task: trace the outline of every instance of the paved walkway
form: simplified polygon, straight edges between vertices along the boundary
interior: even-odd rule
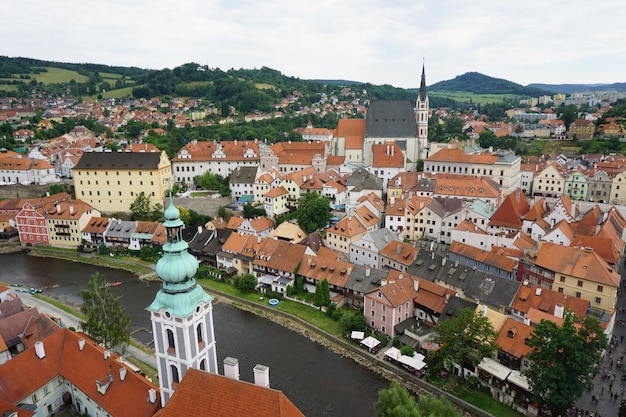
[[[32,307],[36,307],[40,313],[48,314],[60,318],[61,325],[65,327],[73,327],[78,330],[80,329],[80,320],[75,316],[60,309],[53,305],[32,296],[31,294],[27,293],[15,292],[22,300],[24,304]],[[126,357],[131,356],[147,364],[156,369],[156,358],[153,353],[147,353],[131,345],[127,347]]]
[[[583,411],[581,416],[591,415],[592,412],[595,417],[612,417],[617,416],[622,401],[626,399],[626,274],[625,269],[622,265],[619,272],[622,277],[622,285],[619,291],[617,306],[618,310],[611,349],[606,354],[597,374],[594,379],[592,389],[585,391],[576,403],[576,408]],[[579,413],[573,411],[569,416],[575,416]],[[617,366],[619,361],[622,366]]]

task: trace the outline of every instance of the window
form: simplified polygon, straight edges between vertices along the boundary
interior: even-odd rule
[[[198,324],[198,325],[196,329],[197,336],[198,342],[199,344],[203,343],[203,339],[202,324]]]
[[[595,299],[595,303],[597,304],[601,304],[601,297],[596,297]]]
[[[35,404],[38,402],[38,397],[36,393],[32,395],[31,398],[32,403]]]
[[[577,282],[577,286],[579,287],[583,287],[583,282],[584,281],[580,280]]]
[[[171,369],[172,381],[174,383],[178,383],[180,382],[179,377],[179,375],[177,367],[175,365],[171,365],[170,368]]]
[[[565,276],[560,276],[560,282],[565,282]]]
[[[376,304],[375,300],[371,300],[371,306],[374,307],[375,307]]]
[[[599,285],[598,284],[597,291],[597,292],[601,292],[599,293],[603,292],[603,286]]]
[[[166,332],[167,333],[168,349],[175,350],[175,346],[174,335],[173,331],[171,329],[167,329]]]
[[[371,316],[372,318],[375,317],[375,311],[373,310],[371,310]]]
[[[582,296],[583,295],[579,292],[576,292],[575,296],[577,297],[575,298],[581,298]]]

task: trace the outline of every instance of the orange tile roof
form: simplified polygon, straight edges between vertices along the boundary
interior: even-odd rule
[[[105,413],[112,415],[127,415],[151,417],[160,407],[159,398],[154,404],[147,401],[149,388],[158,391],[158,387],[113,358],[104,359],[104,349],[83,334],[63,329],[42,340],[45,356],[42,360],[35,354],[35,348],[27,349],[3,365],[0,374],[0,399],[12,403],[18,402],[58,376],[62,376],[101,407]],[[98,392],[96,381],[105,378],[110,373],[113,379],[104,395]],[[125,380],[120,379],[120,368],[127,368]],[[83,349],[79,347],[79,338],[87,339]]]
[[[232,216],[229,220],[227,225],[226,228],[235,231],[237,231],[241,225],[241,223],[246,219],[242,218],[244,217]]]
[[[500,194],[499,186],[496,182],[489,178],[483,177],[460,175],[448,174],[438,175],[434,176],[435,182],[434,194],[441,196],[457,196],[461,198],[465,197],[472,198],[482,198],[497,199]]]
[[[428,157],[426,161],[452,162],[474,164],[478,164],[493,165],[497,160],[497,155],[493,155],[488,153],[476,154],[467,154],[457,148],[448,149],[447,148],[437,151],[435,154]]]
[[[45,212],[45,217],[48,219],[74,220],[78,220],[82,215],[96,209],[81,200],[74,200],[72,201],[66,201],[60,202],[52,207],[49,207]]]
[[[513,272],[517,266],[517,262],[505,256],[503,256],[497,253],[488,252],[478,248],[456,241],[452,241],[449,248],[449,251],[468,259],[472,259],[477,261],[500,269],[509,272]]]
[[[253,264],[281,271],[291,273],[295,270],[297,266],[301,261],[306,250],[305,246],[290,243],[285,241],[272,239],[265,239],[260,248],[256,251],[256,255]]]
[[[249,160],[259,160],[260,151],[257,144],[254,141],[241,140],[237,141],[223,141],[219,142],[213,141],[201,141],[189,143],[182,148],[172,160],[172,162],[212,161],[226,161]],[[220,145],[226,157],[213,157],[214,153]],[[248,149],[252,150],[256,157],[248,157],[244,158],[244,154]],[[184,153],[189,152],[190,158],[180,158],[181,152]]]
[[[365,119],[339,119],[334,137],[342,137],[346,138],[346,149],[363,149],[363,139],[365,135],[365,131],[366,123]]]
[[[362,222],[366,228],[372,227],[379,223],[379,217],[368,208],[368,207],[364,205],[357,208],[354,213]]]
[[[326,153],[326,142],[314,141],[316,142],[278,142],[272,145],[271,148],[274,153],[279,159],[279,163],[282,165],[311,165],[313,157],[317,154],[324,156]]]
[[[267,417],[304,417],[301,411],[280,391],[274,389],[261,387],[248,382],[230,379],[224,376],[213,374],[190,368],[186,373],[167,405],[153,417],[227,417],[244,416]]]
[[[582,279],[600,284],[619,287],[621,279],[620,275],[603,260],[596,252],[591,249],[576,247],[568,247],[546,242],[540,248],[535,261],[536,265],[554,272]]]
[[[367,230],[355,216],[350,215],[350,216],[345,217],[332,227],[327,229],[327,233],[334,234],[346,237],[352,237],[367,232]]]
[[[279,186],[270,190],[266,193],[263,195],[266,197],[273,198],[288,194],[288,192],[283,186]]]
[[[489,226],[495,226],[506,227],[520,230],[523,224],[522,219],[527,213],[530,208],[529,204],[521,189],[517,189],[507,196],[492,216],[489,222]]]
[[[95,216],[90,219],[88,223],[81,232],[86,233],[101,234],[107,229],[110,219],[103,217],[97,217]]]
[[[585,319],[590,302],[581,298],[570,297],[553,290],[525,282],[519,288],[517,293],[511,304],[511,308],[525,314],[534,309],[547,313],[554,317],[555,307],[560,306],[573,311],[576,316],[582,319]]]
[[[372,163],[372,167],[377,168],[404,168],[404,156],[398,144],[394,142],[387,142],[383,144],[373,144],[372,147],[373,158]]]
[[[500,347],[501,350],[517,358],[521,358],[528,354],[532,351],[532,348],[526,344],[526,340],[530,338],[533,328],[512,318],[508,318],[505,322],[501,329],[496,340],[496,344]]]
[[[406,243],[397,241],[393,241],[388,244],[380,250],[380,255],[384,256],[388,258],[396,261],[404,265],[411,265],[416,259],[420,249]]]
[[[329,284],[339,288],[345,288],[349,276],[355,264],[349,262],[345,262],[337,259],[326,258],[310,255],[304,255],[301,259],[300,265],[298,270],[298,274],[317,281],[327,280]]]
[[[450,289],[421,278],[417,278],[419,287],[416,295],[414,298],[415,303],[433,311],[438,313],[442,313],[446,306],[450,297],[454,297],[456,295],[456,291]]]
[[[374,298],[373,294],[377,294],[379,291],[388,302],[393,309],[410,301],[411,305],[416,294],[414,287],[414,278],[406,274],[396,274],[397,271],[390,271],[391,278],[388,274],[388,283],[370,291],[367,296]],[[380,300],[377,296],[375,300]]]

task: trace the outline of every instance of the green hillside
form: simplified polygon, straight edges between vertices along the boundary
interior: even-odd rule
[[[519,96],[537,96],[547,94],[552,94],[548,91],[530,87],[525,87],[516,83],[502,79],[492,77],[476,72],[470,72],[458,76],[451,80],[443,81],[434,84],[429,87],[429,91],[434,92],[467,92],[477,94],[509,94]]]

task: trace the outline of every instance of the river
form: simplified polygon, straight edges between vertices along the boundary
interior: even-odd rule
[[[257,364],[269,365],[271,386],[284,392],[297,407],[308,417],[325,416],[361,417],[374,415],[374,404],[379,390],[388,386],[387,381],[349,359],[336,354],[300,335],[270,321],[223,303],[215,303],[214,308],[214,322],[220,373],[223,373],[222,364],[224,358],[230,356],[239,359],[241,380],[253,382],[253,367]],[[78,307],[82,302],[80,290],[86,288],[90,276],[97,272],[103,273],[110,282],[121,281],[122,285],[112,290],[122,296],[122,303],[133,319],[133,336],[144,343],[150,343],[152,339],[149,315],[145,308],[152,302],[160,283],[141,283],[132,273],[50,258],[33,257],[23,253],[0,254],[0,282],[17,283],[44,289],[44,294]]]

